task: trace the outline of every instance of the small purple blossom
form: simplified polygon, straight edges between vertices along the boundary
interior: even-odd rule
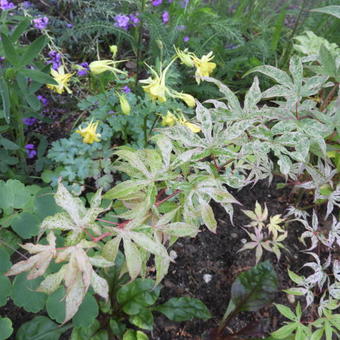
[[[162,14],[162,20],[163,24],[167,24],[168,23],[170,18],[169,13],[168,11],[164,11]]]
[[[28,117],[30,118],[23,118],[22,122],[23,120],[23,122],[26,126],[30,126],[34,125],[37,121],[37,119],[33,117]]]
[[[30,8],[34,5],[29,1],[25,1],[22,3],[22,7],[26,9]]]
[[[48,99],[41,95],[38,95],[37,98],[43,105],[44,106],[46,106],[48,103]]]
[[[84,76],[88,74],[89,70],[89,64],[86,62],[84,62],[78,65],[79,67],[78,72],[77,70],[77,75],[80,76]]]
[[[51,59],[47,61],[48,64],[52,64],[52,68],[55,70],[59,70],[57,69],[62,65],[61,54],[53,50],[49,52],[48,55]]]
[[[135,14],[130,14],[129,17],[130,21],[132,26],[135,26],[139,24],[140,22],[140,20],[137,15],[138,15],[137,13]]]
[[[184,36],[183,39],[184,42],[188,42],[190,39],[190,37],[188,36]]]
[[[154,6],[158,6],[162,4],[162,0],[152,0],[152,5]]]
[[[73,24],[69,23],[67,23],[66,26],[68,28],[73,28]]]
[[[0,9],[5,10],[10,10],[16,7],[15,6],[12,2],[10,2],[6,1],[8,0],[0,0]]]
[[[125,30],[128,30],[129,26],[129,22],[130,20],[129,16],[121,14],[117,15],[116,15],[114,19],[115,21],[115,26],[121,28]]]
[[[185,30],[186,28],[186,26],[184,25],[177,25],[175,28],[176,30],[181,31]]]
[[[35,145],[33,144],[26,144],[25,147],[27,155],[28,158],[30,159],[34,158],[37,154],[37,151],[35,149]]]
[[[0,55],[0,62],[4,61],[5,59],[5,57],[1,57]]]
[[[125,86],[122,88],[122,92],[127,93],[125,94],[130,93],[131,93],[131,88],[130,90],[129,86],[125,85],[127,86]]]
[[[40,30],[46,29],[47,26],[49,21],[48,17],[41,17],[39,18],[33,19],[33,21],[34,27]]]

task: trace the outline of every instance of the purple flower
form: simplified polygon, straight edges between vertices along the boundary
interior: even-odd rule
[[[48,17],[42,17],[34,19],[33,20],[34,27],[40,30],[42,30],[46,28],[48,24],[49,20]]]
[[[26,126],[30,126],[34,125],[37,121],[37,119],[33,117],[28,117],[30,118],[23,118],[22,122],[23,120],[23,122]]]
[[[158,6],[162,4],[162,0],[152,0],[152,5],[154,6]]]
[[[138,15],[137,13],[135,14],[130,14],[129,17],[130,21],[132,26],[135,26],[139,24],[140,22],[140,20],[137,15]]]
[[[117,15],[116,15],[114,19],[115,19],[115,26],[121,28],[125,30],[128,30],[129,26],[129,22],[130,20],[129,16],[121,14]]]
[[[190,37],[188,36],[184,36],[183,39],[184,42],[188,42],[190,39]]]
[[[37,154],[37,151],[35,149],[35,145],[33,144],[26,144],[25,147],[27,155],[28,158],[30,159],[34,158]]]
[[[22,7],[26,9],[27,9],[33,6],[33,4],[29,1],[25,1],[22,3]]]
[[[8,0],[0,0],[0,9],[5,10],[10,10],[16,7],[15,6],[12,2],[10,2],[6,1]]]
[[[61,58],[61,54],[53,50],[49,52],[48,55],[51,59],[47,61],[47,64],[52,64],[52,68],[55,70],[59,70],[58,69],[62,64]]]
[[[84,76],[88,74],[89,70],[89,64],[86,62],[84,62],[78,65],[80,67],[77,72],[77,75],[80,76]]]
[[[170,19],[169,14],[169,12],[168,11],[164,11],[162,14],[162,20],[163,24],[167,24],[169,21],[169,17]]]
[[[69,23],[67,23],[66,26],[68,28],[72,28],[73,26],[73,24]]]
[[[127,93],[131,93],[131,89],[127,86],[125,86],[122,88],[122,92]]]
[[[46,106],[48,103],[48,99],[42,96],[43,95],[38,95],[37,98],[43,105],[44,106]]]
[[[184,25],[178,25],[175,27],[178,31],[182,31],[186,29],[186,26]]]

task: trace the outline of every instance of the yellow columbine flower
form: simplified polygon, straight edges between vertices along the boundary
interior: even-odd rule
[[[57,71],[53,69],[51,69],[51,74],[54,79],[58,84],[57,85],[51,84],[47,84],[47,87],[52,90],[58,93],[58,94],[62,94],[63,93],[65,89],[70,95],[72,92],[68,86],[68,83],[73,74],[67,73],[65,73],[63,65],[61,65],[58,69]]]
[[[201,131],[201,128],[196,124],[191,123],[185,118],[183,114],[181,114],[181,116],[177,119],[178,123],[184,126],[185,126],[190,129],[193,133],[197,133]]]
[[[75,131],[78,133],[83,137],[83,143],[89,144],[93,144],[95,142],[99,142],[100,140],[99,138],[101,135],[97,133],[96,132],[97,127],[99,122],[93,123],[93,120],[91,120],[87,127],[82,129],[79,126],[79,129]]]
[[[153,69],[149,66],[149,68],[154,78],[150,77],[146,79],[140,80],[141,83],[148,84],[141,87],[145,90],[145,92],[149,95],[151,99],[156,101],[157,100],[162,103],[166,101],[167,99],[165,94],[169,94],[169,91],[165,84],[165,80],[166,74],[168,70],[174,61],[175,60],[174,58],[164,70],[160,70],[159,74]]]
[[[209,52],[208,54],[203,56],[199,59],[197,56],[193,57],[193,61],[196,68],[196,70],[195,77],[198,84],[199,84],[202,77],[207,77],[213,72],[216,67],[216,63],[210,62],[210,60],[214,59],[213,52]]]
[[[184,101],[188,107],[189,106],[191,108],[195,107],[196,104],[195,99],[192,95],[184,93],[180,93],[175,91],[170,95],[173,97],[178,98]]]
[[[169,111],[168,111],[166,115],[162,117],[162,120],[161,125],[164,126],[170,126],[170,127],[175,125],[177,120],[176,116]]]
[[[130,114],[131,110],[130,104],[129,103],[124,95],[122,94],[117,93],[118,97],[119,97],[120,105],[121,109],[123,114],[128,115]]]
[[[126,72],[119,70],[116,66],[117,63],[123,62],[123,61],[103,60],[98,60],[90,63],[89,66],[90,69],[93,74],[100,74],[106,71],[109,71],[115,74],[116,76],[116,73],[125,74],[126,74]]]
[[[195,66],[194,61],[194,59],[192,59],[196,56],[191,52],[187,52],[187,49],[186,49],[183,51],[175,47],[174,48],[177,56],[181,61],[182,63],[189,67],[193,67]]]

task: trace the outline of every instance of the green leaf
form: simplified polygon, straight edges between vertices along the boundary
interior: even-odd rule
[[[109,322],[111,332],[115,335],[121,337],[122,337],[124,332],[126,328],[125,324],[121,322],[115,320],[111,318]]]
[[[10,121],[10,108],[11,106],[9,92],[8,86],[3,76],[3,74],[4,73],[0,72],[0,93],[2,101],[2,105],[3,109],[4,117],[7,123],[11,122]]]
[[[94,320],[94,322],[87,327],[75,327],[73,328],[70,340],[84,340],[93,339],[93,335],[97,333],[100,327],[100,324],[98,320]]]
[[[31,63],[39,54],[45,46],[47,43],[47,38],[43,35],[42,35],[31,43],[28,47],[25,52],[21,58],[20,63],[22,65],[27,65]]]
[[[203,201],[202,201],[200,205],[201,209],[201,215],[204,223],[211,232],[216,233],[217,223],[215,217],[214,218],[214,213],[211,207],[207,202]]]
[[[66,294],[65,291],[64,287],[60,287],[60,288],[50,295],[48,297],[46,303],[46,309],[49,316],[52,319],[59,323],[62,323],[65,319],[65,300],[64,298]]]
[[[142,329],[149,330],[151,331],[153,328],[154,319],[151,311],[147,309],[142,309],[139,313],[138,315],[134,315],[129,317],[129,322],[134,325]]]
[[[149,339],[147,335],[143,332],[141,331],[137,331],[130,329],[129,329],[124,333],[123,340],[147,340]]]
[[[8,297],[10,296],[11,292],[11,282],[8,277],[1,275],[0,276],[0,307],[6,305]]]
[[[1,136],[0,137],[0,143],[5,149],[10,150],[18,150],[20,147],[16,144],[8,139]]]
[[[10,254],[11,254],[15,251],[13,250],[19,248],[19,243],[20,245],[21,240],[15,233],[9,230],[0,228],[0,249],[4,250]],[[4,269],[5,267],[9,265],[8,262],[4,261],[4,266],[1,265],[1,251],[0,254],[0,274],[2,270],[6,271],[10,268]]]
[[[268,260],[257,265],[249,270],[244,272],[239,275],[232,285],[231,292],[231,297],[225,317],[227,317],[233,310],[244,311],[256,311],[271,302],[277,290],[277,276],[272,266]]]
[[[288,323],[288,324],[275,331],[271,334],[275,339],[284,339],[286,338],[294,332],[297,327],[298,327],[299,323],[293,322],[292,323]]]
[[[296,317],[294,313],[293,313],[289,307],[279,304],[275,304],[276,308],[278,309],[281,314],[287,318],[292,321],[296,321]]]
[[[158,286],[155,287],[155,282],[150,279],[142,279],[140,278],[120,288],[117,293],[117,299],[118,303],[122,306],[124,312],[129,315],[136,315],[140,313],[146,307],[153,305],[157,300],[159,296],[160,291],[160,287]]]
[[[24,75],[41,84],[50,84],[57,85],[57,82],[51,76],[46,73],[36,70],[26,69],[22,69],[24,70],[20,70],[20,73]]]
[[[74,326],[79,327],[85,327],[94,322],[99,313],[99,310],[97,302],[93,295],[89,293],[87,293],[83,301],[80,306],[78,311],[75,315],[72,320]]]
[[[8,318],[1,318],[0,316],[0,329],[1,331],[0,336],[0,340],[4,340],[9,338],[13,332],[12,323],[10,319]]]
[[[21,21],[14,30],[12,34],[11,35],[11,40],[14,42],[16,42],[19,38],[27,29],[30,25],[31,24],[31,20],[27,18],[21,17]]]
[[[320,8],[310,10],[313,12],[316,12],[328,14],[334,16],[339,19],[340,19],[340,6],[334,5],[330,6],[328,6]]]
[[[335,58],[327,48],[323,45],[321,45],[320,52],[320,60],[323,72],[325,74],[331,77],[335,77],[336,76],[337,70]]]
[[[45,294],[34,291],[39,285],[43,278],[40,277],[36,279],[32,280],[26,280],[27,273],[23,273],[16,276],[13,282],[12,291],[12,297],[13,301],[17,306],[22,307],[29,312],[36,313],[44,308],[47,297]]]
[[[51,216],[57,213],[62,211],[62,209],[56,204],[52,190],[49,188],[45,188],[39,191],[38,191],[35,197],[34,205],[36,209],[36,213],[39,217],[39,218],[43,219],[48,216]]]
[[[65,331],[71,327],[69,326],[59,327],[59,325],[55,323],[47,317],[43,316],[38,316],[30,321],[23,324],[19,329],[16,336],[16,340],[26,340],[30,339],[39,340],[58,340]]]
[[[16,66],[20,66],[20,63],[18,59],[18,56],[10,39],[3,33],[0,34],[4,53],[5,57],[12,65]]]
[[[262,65],[264,66],[259,66],[254,68],[247,72],[244,76],[245,76],[251,73],[258,72],[259,72],[273,79],[279,83],[280,84],[286,86],[289,88],[293,87],[292,86],[292,81],[291,79],[286,72],[272,66],[266,65]]]
[[[5,182],[0,181],[0,208],[5,209],[13,208],[16,209],[22,209],[27,203],[31,199],[31,194],[24,184],[17,180],[9,180]]]
[[[131,280],[134,280],[139,274],[141,270],[142,266],[142,260],[141,255],[137,247],[128,239],[127,238],[123,238],[124,250],[124,252],[126,259],[127,266]]]
[[[0,247],[0,274],[7,272],[10,268],[11,266],[10,255],[8,251],[7,251],[2,247]],[[0,236],[0,241],[1,239],[1,234]],[[1,241],[0,244],[1,246]]]
[[[184,321],[190,320],[194,318],[206,320],[212,317],[208,309],[203,302],[198,299],[189,297],[181,297],[179,298],[172,298],[162,305],[156,306],[153,310],[160,312],[169,318],[170,320],[179,322]]]
[[[39,232],[39,225],[41,221],[38,216],[29,213],[23,212],[13,219],[12,223],[12,227],[15,232],[22,238],[24,239],[28,239],[32,237],[33,236],[37,236]]]

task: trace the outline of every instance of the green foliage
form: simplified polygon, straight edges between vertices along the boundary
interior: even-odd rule
[[[42,339],[51,340],[59,340],[60,336],[70,327],[66,326],[61,327],[52,321],[48,318],[44,316],[37,316],[31,320],[25,323],[20,327],[16,335],[16,339],[21,340],[25,340],[29,338],[39,340],[44,340]]]
[[[12,323],[10,319],[8,318],[4,318],[0,317],[0,327],[1,331],[0,338],[2,340],[8,339],[11,335],[13,332]]]
[[[4,161],[1,166],[0,170],[8,176],[11,166],[17,164],[18,160],[15,155],[21,159],[21,169],[26,173],[25,149],[24,151],[25,140],[23,122],[23,118],[31,115],[41,109],[41,104],[35,94],[40,87],[47,83],[52,84],[56,84],[53,78],[46,73],[48,67],[39,62],[40,53],[47,44],[47,37],[41,36],[28,45],[21,44],[20,36],[29,28],[30,20],[24,17],[16,16],[12,17],[7,15],[7,11],[3,11],[1,18],[0,32],[1,38],[0,51],[0,55],[6,57],[0,70],[0,93],[1,101],[0,122],[1,126],[0,135],[0,153],[3,157]],[[14,27],[14,29],[9,29],[9,27]]]

